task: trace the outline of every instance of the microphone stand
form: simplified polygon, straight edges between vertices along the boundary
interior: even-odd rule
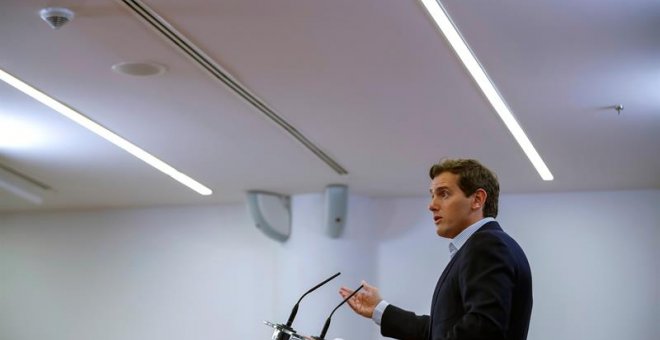
[[[268,321],[264,321],[265,324],[275,329],[272,338],[274,340],[288,340],[292,338],[296,340],[300,339],[301,340],[304,338],[297,334],[291,326],[299,308],[299,304],[304,297],[313,291],[324,285],[341,274],[340,271],[312,288],[302,295],[293,307],[289,317],[286,324],[274,324]]]
[[[346,298],[338,305],[337,305],[326,320],[326,321],[320,334],[318,337],[314,336],[312,336],[313,339],[318,340],[325,340],[325,336],[329,327],[331,320],[331,318],[335,311],[341,306],[345,303],[351,298],[359,291],[363,288],[363,285],[362,285],[358,288]]]

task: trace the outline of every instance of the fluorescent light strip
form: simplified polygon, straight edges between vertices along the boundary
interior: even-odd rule
[[[56,111],[119,147],[186,186],[202,195],[212,195],[212,190],[177,170],[171,166],[123,138],[90,119],[60,102],[0,69],[0,79],[31,97]]]
[[[504,100],[499,93],[481,65],[476,58],[460,34],[447,13],[438,0],[422,0],[421,1],[433,19],[481,90],[523,150],[543,180],[548,181],[553,180],[553,176],[548,168],[515,118]]]

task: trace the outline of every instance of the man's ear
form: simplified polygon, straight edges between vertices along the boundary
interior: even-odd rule
[[[473,195],[474,196],[472,204],[472,208],[476,210],[479,210],[483,208],[485,204],[487,198],[487,194],[485,190],[481,188],[478,188]]]

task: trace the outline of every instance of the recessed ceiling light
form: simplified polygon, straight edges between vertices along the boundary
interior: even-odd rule
[[[112,70],[117,73],[126,75],[137,76],[149,76],[162,74],[166,71],[166,67],[160,64],[151,62],[122,62],[116,64],[112,66]]]
[[[484,69],[463,38],[439,0],[421,0],[423,4],[452,48],[466,68],[496,112],[509,130],[539,174],[543,180],[548,181],[553,180],[553,176],[548,168],[520,125],[515,118],[504,99],[499,93]]]

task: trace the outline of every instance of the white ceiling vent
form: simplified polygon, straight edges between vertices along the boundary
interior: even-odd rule
[[[237,95],[288,133],[340,175],[345,175],[349,173],[336,161],[328,155],[293,126],[276,113],[246,87],[241,84],[217,63],[178,31],[153,10],[140,1],[136,0],[122,0],[123,3],[136,15],[163,37],[179,49],[195,63],[205,70],[214,78],[221,82]]]

